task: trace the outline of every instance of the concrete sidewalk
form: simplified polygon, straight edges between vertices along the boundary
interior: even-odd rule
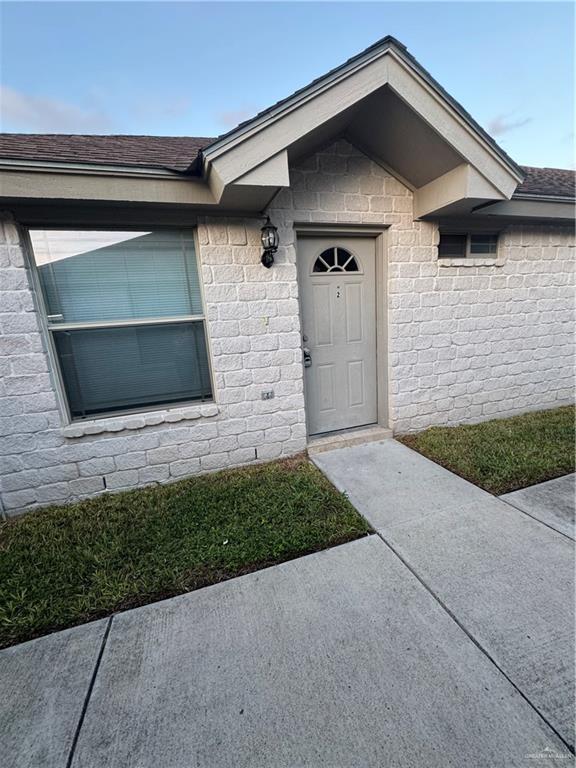
[[[508,768],[539,764],[572,766],[573,720],[573,544],[564,535],[450,473],[392,440],[319,454],[314,460],[372,523],[378,534],[201,590],[0,651],[0,767],[5,768],[378,768],[386,765],[410,768]]]
[[[462,479],[393,440],[319,454],[313,459],[339,489],[346,492],[355,506],[472,639],[567,743],[574,745],[574,543],[560,533]]]
[[[502,500],[575,540],[575,515],[576,475],[570,474],[565,476],[500,496]]]
[[[373,535],[352,543],[68,631],[0,652],[0,764],[5,768],[233,768],[381,768],[387,766],[418,768],[509,768],[532,765],[543,755],[547,765],[571,765],[567,748],[529,702],[476,645],[382,540]]]
[[[25,643],[0,652],[0,767],[5,768],[65,768],[75,740],[76,731],[106,633],[107,622],[102,620]]]

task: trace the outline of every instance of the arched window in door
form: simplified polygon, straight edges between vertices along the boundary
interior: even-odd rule
[[[332,247],[323,251],[317,258],[314,264],[312,273],[356,273],[360,272],[358,262],[355,256],[345,249],[340,247]]]

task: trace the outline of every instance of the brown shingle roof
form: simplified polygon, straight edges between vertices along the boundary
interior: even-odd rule
[[[75,135],[53,134],[22,134],[0,133],[0,158],[21,160],[96,164],[166,169],[179,172],[192,171],[191,166],[197,157],[200,150],[212,142],[212,138],[196,137],[174,137],[131,135]]]
[[[576,196],[576,171],[553,168],[539,168],[535,167],[521,166],[522,170],[526,175],[525,180],[516,188],[516,193],[551,196],[556,197],[566,197],[574,199]]]
[[[51,134],[20,134],[0,133],[0,159],[8,159],[70,163],[80,163],[125,166],[144,168],[161,168],[177,172],[194,173],[195,163],[200,151],[211,144],[216,139],[203,137],[172,137],[133,135],[73,135]],[[576,173],[572,170],[520,166],[527,178],[517,188],[516,193],[576,198]]]

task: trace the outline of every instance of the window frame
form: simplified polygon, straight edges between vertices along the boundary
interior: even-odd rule
[[[477,260],[484,262],[489,261],[492,263],[497,263],[500,253],[500,242],[501,232],[496,230],[455,229],[441,229],[439,232],[438,249],[438,260],[446,262],[462,261],[473,262]],[[440,240],[443,236],[465,236],[466,240],[465,251],[464,255],[444,255],[440,254]],[[473,236],[490,236],[496,238],[496,249],[494,254],[473,254],[471,251],[471,241]]]
[[[327,248],[321,248],[312,259],[310,269],[310,276],[315,277],[331,275],[363,275],[364,271],[362,262],[355,252],[348,248],[344,248],[338,245],[334,245]],[[318,260],[322,260],[326,266],[328,266],[326,262],[323,258],[324,253],[331,250],[335,251],[344,250],[350,255],[346,263],[353,259],[356,263],[357,269],[348,271],[340,267],[337,268],[333,265],[325,271],[314,271]],[[337,260],[337,255],[334,256]]]
[[[202,265],[199,258],[199,242],[197,226],[178,224],[134,224],[126,225],[116,224],[108,226],[104,224],[85,225],[60,223],[48,225],[44,223],[29,223],[19,227],[22,237],[27,267],[31,277],[32,291],[36,309],[45,343],[60,412],[64,422],[63,426],[83,424],[102,419],[111,419],[133,415],[215,404],[216,395],[210,334],[208,328]],[[194,253],[198,274],[201,304],[203,311],[202,315],[184,315],[168,317],[139,318],[105,321],[96,321],[61,323],[51,322],[36,262],[30,230],[66,231],[141,232],[143,227],[149,231],[169,231],[187,229],[192,232],[194,243]],[[205,340],[211,392],[211,398],[204,400],[195,399],[170,403],[123,409],[94,414],[84,417],[74,417],[71,412],[64,379],[54,338],[54,332],[60,331],[102,328],[128,327],[190,323],[202,322]]]

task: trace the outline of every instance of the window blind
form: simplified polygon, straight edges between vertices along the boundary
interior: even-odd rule
[[[89,322],[144,318],[202,315],[200,287],[192,232],[170,231],[143,233],[118,233],[117,241],[108,245],[111,233],[84,232],[75,249],[62,247],[62,231],[32,231],[31,235],[34,251],[39,250],[42,258],[38,271],[44,294],[49,318],[53,322]]]
[[[30,234],[51,337],[57,359],[71,416],[76,419],[114,412],[159,407],[187,401],[212,399],[212,392],[201,291],[192,230],[167,230],[151,232],[77,231],[67,230],[31,230]]]

